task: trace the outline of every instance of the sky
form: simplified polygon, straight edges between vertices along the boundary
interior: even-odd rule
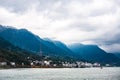
[[[0,0],[0,24],[2,25],[11,26],[15,27],[19,29],[21,28],[25,28],[37,35],[38,35],[42,38],[46,38],[46,37],[54,40],[58,40],[63,42],[67,44],[75,43],[92,44],[97,45],[103,49],[108,52],[120,52],[120,5],[120,0]]]

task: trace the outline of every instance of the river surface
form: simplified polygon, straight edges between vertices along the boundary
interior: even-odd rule
[[[109,67],[107,68],[102,68],[104,69],[96,68],[26,68],[10,69],[4,69],[0,70],[0,80],[120,80],[120,67]]]

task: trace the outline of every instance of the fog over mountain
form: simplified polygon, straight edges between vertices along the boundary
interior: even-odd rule
[[[47,37],[53,40],[58,40],[63,42],[67,44],[76,43],[92,44],[97,45],[106,51],[110,53],[119,53],[120,51],[120,36],[119,38],[120,32],[120,22],[119,24],[120,16],[120,0],[16,0],[0,0],[0,24],[8,26],[13,26],[17,28],[17,29],[24,28],[28,29],[29,30],[42,38]]]
[[[104,64],[108,63],[112,65],[116,65],[119,66],[120,64],[120,60],[119,55],[111,54],[113,53],[108,53],[101,49],[99,46],[95,45],[86,45],[78,43],[73,44],[66,46],[63,42],[59,41],[55,41],[48,38],[41,38],[33,33],[26,29],[18,29],[8,26],[4,26],[0,25],[0,38],[1,36],[0,44],[1,42],[0,48],[1,52],[3,50],[7,51],[12,50],[14,50],[15,55],[18,55],[19,58],[19,52],[21,52],[21,57],[24,56],[24,52],[22,52],[22,50],[26,50],[25,51],[30,54],[26,54],[27,56],[32,55],[34,56],[32,57],[37,57],[37,59],[41,59],[40,56],[48,56],[54,60],[71,61],[88,61],[94,63],[94,62],[98,62],[102,64]],[[2,54],[0,54],[0,59],[3,58],[1,59],[9,60],[9,57],[14,57],[14,55],[8,55],[12,53],[4,52],[2,52]],[[17,60],[14,58],[13,58],[13,59]]]

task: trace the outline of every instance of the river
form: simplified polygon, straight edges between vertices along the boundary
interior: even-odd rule
[[[120,67],[107,67],[102,69],[98,68],[24,68],[8,69],[1,69],[0,72],[0,80],[120,80]]]

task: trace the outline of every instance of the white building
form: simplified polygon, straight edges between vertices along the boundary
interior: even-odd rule
[[[48,66],[49,64],[50,66],[51,61],[44,61],[44,64]]]
[[[90,63],[87,63],[86,61],[85,66],[86,67],[91,67],[94,66]]]
[[[104,66],[109,67],[110,67],[110,64],[107,64]]]
[[[31,62],[30,65],[33,66],[34,64],[35,63]]]
[[[100,67],[100,64],[99,63],[95,63],[94,62],[93,67]]]
[[[7,62],[0,62],[0,66],[6,66],[7,64]]]
[[[10,62],[10,65],[15,66],[16,65],[15,62]]]

